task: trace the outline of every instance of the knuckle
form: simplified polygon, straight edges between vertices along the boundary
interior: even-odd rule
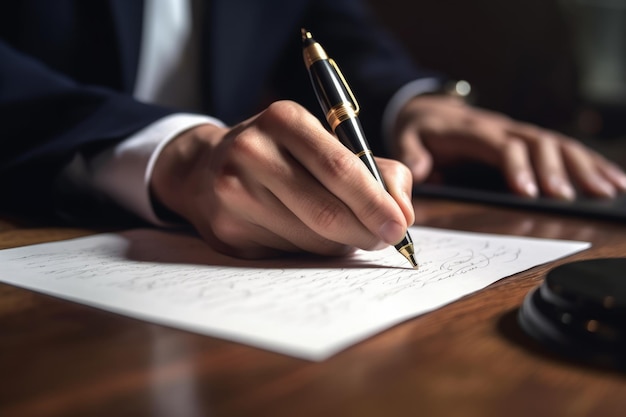
[[[255,136],[251,130],[246,130],[241,132],[232,139],[231,147],[235,151],[242,154],[246,154],[254,150]]]
[[[254,129],[246,129],[233,138],[230,145],[233,157],[242,158],[246,160],[258,160],[262,154],[261,138],[258,132]]]
[[[581,143],[577,141],[567,140],[562,140],[560,143],[561,149],[575,153],[584,153],[585,151],[585,146]]]
[[[228,201],[232,195],[235,195],[240,189],[240,187],[237,180],[224,169],[220,174],[215,176],[212,186],[214,195],[214,200],[216,203],[222,201]]]
[[[271,103],[261,115],[259,119],[259,123],[264,126],[266,123],[274,125],[278,124],[280,126],[292,126],[297,124],[303,117],[306,111],[303,107],[294,101],[286,100],[282,100]]]
[[[311,217],[314,228],[318,230],[328,230],[337,228],[342,223],[342,219],[344,214],[344,210],[342,206],[333,202],[328,202],[316,205],[312,210]]]
[[[566,144],[553,135],[549,133],[545,133],[537,136],[538,140],[539,141],[544,145],[557,148],[555,147],[561,146]]]
[[[383,214],[383,210],[380,209],[386,205],[387,201],[385,193],[376,193],[368,197],[365,201],[365,203],[358,214],[359,218],[366,222],[370,219],[380,219]]]
[[[214,248],[223,251],[230,249],[241,243],[241,239],[244,238],[243,233],[243,227],[240,221],[230,213],[227,207],[222,204],[211,204],[210,210],[211,214],[209,218],[204,211],[198,211],[189,219],[201,236]]]
[[[506,151],[513,152],[518,152],[523,151],[526,146],[526,144],[522,139],[515,137],[513,137],[503,143]]]
[[[211,228],[216,238],[221,241],[229,241],[234,229],[232,223],[226,221],[218,216],[213,224]]]
[[[211,225],[212,235],[219,241],[226,244],[231,245],[241,241],[244,236],[240,223],[236,221],[231,217],[227,215],[216,215]]]
[[[319,159],[319,163],[324,172],[333,179],[338,179],[344,177],[349,177],[353,175],[354,170],[358,168],[357,163],[362,164],[362,162],[354,155],[348,151],[342,148],[324,157]]]

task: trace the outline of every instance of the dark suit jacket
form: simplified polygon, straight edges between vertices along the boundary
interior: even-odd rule
[[[43,198],[51,180],[76,152],[90,153],[121,140],[148,124],[177,110],[137,102],[132,97],[139,55],[143,3],[138,0],[21,0],[0,3],[0,180],[1,192],[13,200],[36,201]],[[205,112],[233,124],[253,114],[270,99],[294,99],[317,113],[317,108],[301,55],[300,27],[308,28],[340,65],[361,103],[363,123],[375,150],[379,153],[380,117],[387,100],[404,83],[423,75],[385,34],[374,27],[361,2],[353,0],[210,0],[204,10],[202,33],[202,91]]]

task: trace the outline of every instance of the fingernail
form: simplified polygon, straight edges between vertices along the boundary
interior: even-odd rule
[[[571,200],[575,199],[575,192],[573,188],[566,182],[562,178],[554,176],[549,179],[549,186],[556,196],[563,199],[567,200]]]
[[[597,177],[593,182],[595,183],[598,189],[603,196],[611,198],[615,196],[616,192],[615,188],[609,183],[607,182],[603,179],[599,177]]]
[[[531,181],[525,185],[525,191],[529,197],[537,197],[539,193],[538,189],[535,183]]]
[[[521,190],[529,197],[537,197],[539,193],[537,186],[533,180],[532,180],[528,174],[523,173],[518,175],[517,180],[518,185]]]
[[[564,184],[559,188],[559,192],[562,197],[567,200],[574,200],[576,196],[574,189],[570,186],[566,184]]]
[[[622,174],[617,178],[618,185],[622,191],[626,190],[626,176]]]
[[[617,185],[622,191],[626,190],[626,175],[620,170],[616,168],[611,168],[610,171],[614,180],[617,184]]]
[[[402,225],[395,221],[389,220],[382,225],[379,230],[379,235],[381,239],[389,244],[395,244],[401,241],[404,233],[404,229]]]

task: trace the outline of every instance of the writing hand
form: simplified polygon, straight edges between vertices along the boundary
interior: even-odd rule
[[[326,130],[316,118],[295,102],[282,101],[271,104],[265,111],[231,128],[203,125],[185,132],[166,146],[156,162],[151,184],[153,194],[159,203],[190,222],[205,240],[220,251],[240,257],[253,258],[273,256],[286,252],[309,252],[326,255],[346,254],[354,248],[373,249],[400,242],[414,217],[410,196],[412,182],[410,172],[399,162],[381,159],[377,161],[388,184],[389,194],[379,185],[363,163]]]
[[[423,181],[434,167],[455,164],[461,161],[471,161],[485,163],[500,169],[504,175],[511,189],[518,194],[534,197],[541,193],[548,196],[564,199],[574,199],[577,191],[599,197],[614,197],[618,192],[626,190],[626,175],[619,167],[577,141],[564,135],[526,123],[519,122],[497,113],[473,107],[451,97],[428,95],[415,98],[404,107],[400,114],[394,133],[395,156],[410,167],[415,182]]]

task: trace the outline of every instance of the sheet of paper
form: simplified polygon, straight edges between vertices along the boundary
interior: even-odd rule
[[[243,261],[227,257],[213,251],[196,237],[157,230],[140,229],[4,250],[0,251],[0,281],[141,319],[252,345],[311,360],[322,360],[353,344],[407,319],[435,309],[510,275],[588,248],[589,243],[480,234],[414,227],[410,231],[416,246],[416,257],[420,264],[419,270],[410,269],[405,259],[392,248],[375,252],[359,251],[349,258],[337,259],[303,257],[284,260]]]

